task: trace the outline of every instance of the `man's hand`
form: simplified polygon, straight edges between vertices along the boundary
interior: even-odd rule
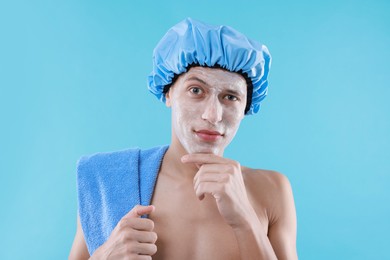
[[[246,225],[250,216],[254,216],[254,210],[248,199],[243,179],[240,165],[238,162],[231,160],[212,154],[187,154],[181,158],[183,163],[194,163],[199,169],[194,178],[194,188],[197,196],[201,201],[207,193],[211,195],[215,198],[220,213],[228,224],[233,227],[240,227]]]
[[[100,247],[96,250],[91,259],[153,259],[150,257],[158,251],[155,243],[157,239],[157,234],[153,231],[154,227],[154,223],[151,219],[141,218],[142,215],[149,214],[154,211],[154,206],[141,206],[137,205],[120,220],[107,241]]]

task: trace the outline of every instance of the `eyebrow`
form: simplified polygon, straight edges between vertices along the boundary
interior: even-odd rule
[[[184,81],[187,81],[194,80],[199,82],[205,85],[210,85],[208,84],[203,80],[195,76],[192,76],[188,78]]]
[[[207,86],[211,86],[208,83],[201,79],[195,76],[191,76],[188,78],[184,80],[186,81],[190,81],[192,80],[197,81]],[[234,89],[229,88],[228,90],[227,88],[227,92],[230,94],[238,96],[243,95],[245,94],[241,92]]]

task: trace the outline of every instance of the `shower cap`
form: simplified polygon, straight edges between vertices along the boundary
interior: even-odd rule
[[[247,38],[245,35],[228,26],[214,26],[189,18],[187,18],[171,28],[159,42],[153,52],[153,68],[152,72],[148,77],[148,88],[160,101],[165,102],[165,95],[164,88],[171,85],[175,77],[187,71],[189,67],[195,65],[209,67],[219,67],[232,72],[237,72],[243,75],[252,84],[253,92],[248,94],[248,98],[252,97],[249,109],[247,109],[246,114],[254,114],[258,112],[260,108],[260,102],[264,99],[267,94],[268,88],[268,75],[271,63],[271,56],[266,46]]]

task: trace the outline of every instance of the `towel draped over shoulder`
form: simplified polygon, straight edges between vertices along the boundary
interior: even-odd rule
[[[168,147],[167,145],[146,150],[142,150],[137,148],[107,153],[99,153],[82,157],[77,164],[78,213],[88,250],[90,255],[107,240],[113,230],[122,217],[128,213],[135,205],[149,205],[151,201],[154,188],[163,157]]]

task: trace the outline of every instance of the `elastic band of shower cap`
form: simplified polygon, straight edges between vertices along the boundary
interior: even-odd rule
[[[249,115],[257,113],[260,108],[260,102],[266,97],[268,90],[268,78],[271,62],[271,56],[266,46],[250,39],[241,33],[228,26],[214,26],[189,18],[187,18],[171,28],[164,36],[157,45],[153,53],[153,69],[151,73],[148,77],[148,88],[160,101],[165,102],[165,95],[164,88],[171,85],[176,77],[185,72],[192,66],[196,65],[208,67],[217,67],[242,74],[247,79],[248,89],[253,88],[252,93],[248,93],[248,103],[245,114]]]

